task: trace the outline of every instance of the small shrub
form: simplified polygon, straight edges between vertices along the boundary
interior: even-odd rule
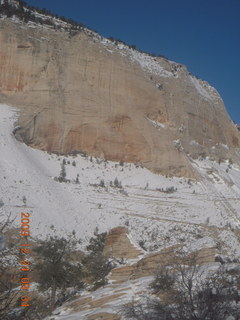
[[[0,208],[4,206],[4,202],[0,199]]]
[[[160,90],[163,90],[163,85],[161,84],[157,84],[157,88]]]
[[[129,226],[129,220],[126,220],[125,223],[126,226]]]
[[[146,241],[144,240],[139,240],[138,243],[139,245],[142,249],[147,250],[146,246],[145,245]]]
[[[121,182],[117,179],[117,176],[114,180],[114,186],[117,188],[122,188]]]
[[[136,50],[136,45],[133,44],[128,47],[131,49]]]
[[[61,169],[59,177],[57,178],[59,182],[67,182],[66,177],[66,171],[65,167],[66,161],[64,158],[63,161],[61,165]]]
[[[119,163],[120,166],[124,166],[124,161],[122,159]]]
[[[177,188],[174,188],[173,186],[171,187],[167,187],[166,189],[160,188],[156,188],[157,191],[170,194],[171,193],[173,193],[177,191]]]
[[[175,282],[175,278],[174,277],[170,272],[170,270],[166,267],[161,267],[163,268],[159,269],[154,279],[150,284],[150,288],[152,289],[154,293],[158,293],[162,291],[166,291],[172,288]]]
[[[217,241],[216,243],[216,247],[220,252],[222,248],[222,243],[219,241]]]
[[[206,152],[203,152],[199,154],[199,158],[203,160],[204,158],[205,160],[207,156]]]
[[[215,262],[218,262],[222,264],[225,264],[225,262],[222,256],[220,255],[216,255],[215,258]]]
[[[103,179],[101,179],[99,185],[99,186],[104,188],[105,187],[105,183]]]
[[[126,196],[128,196],[128,195],[127,191],[122,188],[120,189],[120,193]]]

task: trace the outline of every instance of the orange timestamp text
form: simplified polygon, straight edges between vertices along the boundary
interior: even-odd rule
[[[20,287],[23,294],[20,299],[21,299],[21,306],[24,307],[29,307],[30,305],[30,295],[29,297],[30,283],[31,283],[29,275],[31,262],[30,261],[28,257],[29,253],[31,252],[29,240],[28,242],[28,236],[30,236],[30,213],[25,213],[21,212],[21,227],[20,234],[21,240],[20,251],[21,263],[20,261],[21,269],[22,273],[20,279]]]

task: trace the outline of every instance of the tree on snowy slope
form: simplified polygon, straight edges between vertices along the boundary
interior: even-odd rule
[[[7,218],[3,219],[0,223],[0,319],[4,319],[6,320],[10,319],[10,315],[12,310],[18,306],[18,301],[17,297],[18,293],[15,289],[18,283],[19,275],[19,271],[15,266],[13,262],[13,253],[17,254],[14,246],[10,248],[5,243],[5,238],[6,236],[5,231],[13,224],[13,219],[11,219],[11,214]],[[4,205],[0,199],[2,206]]]
[[[92,280],[93,284],[93,290],[98,288],[107,284],[107,276],[111,270],[116,266],[108,257],[104,256],[103,252],[106,239],[106,233],[98,233],[98,230],[96,230],[93,237],[90,238],[89,245],[85,249],[90,253],[82,260],[83,264],[86,271],[86,276]]]
[[[74,287],[79,289],[83,287],[82,276],[83,278],[82,269],[80,263],[72,263],[70,256],[73,252],[77,250],[77,246],[78,242],[74,236],[75,235],[71,235],[66,238],[63,237],[53,236],[48,237],[47,240],[41,241],[37,247],[33,250],[37,253],[37,262],[35,268],[37,272],[38,277],[38,281],[41,289],[45,290],[50,288],[51,292],[50,297],[50,309],[53,310],[56,305],[56,296],[57,290],[61,290],[63,292],[69,287]]]
[[[235,320],[240,319],[240,299],[237,288],[237,277],[229,273],[221,266],[217,272],[210,272],[206,275],[204,269],[197,264],[196,256],[191,258],[181,257],[177,263],[173,263],[167,266],[162,266],[159,270],[150,287],[157,296],[152,296],[140,302],[135,302],[128,304],[123,307],[122,312],[126,319],[137,320],[158,320],[162,319],[167,320],[223,320],[230,319]]]

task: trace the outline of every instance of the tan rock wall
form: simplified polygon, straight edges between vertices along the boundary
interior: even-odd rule
[[[176,253],[176,249],[181,247],[180,245],[176,245],[162,250],[159,252],[152,254],[150,254],[133,264],[113,269],[111,273],[110,280],[117,284],[130,280],[138,279],[139,278],[154,275],[158,269],[162,266],[168,265],[168,264],[172,265],[177,262]],[[189,258],[189,264],[196,258],[196,263],[201,265],[215,262],[215,256],[217,253],[217,248],[204,248],[195,252],[196,255],[194,259],[191,255],[185,259]],[[188,259],[184,262],[188,263]]]
[[[194,84],[185,68],[160,58],[156,59],[156,63],[169,73],[169,77],[144,71],[136,60],[135,62],[126,51],[124,56],[113,44],[107,47],[83,32],[73,37],[64,31],[55,31],[45,27],[33,28],[22,23],[14,23],[6,19],[0,21],[0,101],[17,106],[20,110],[19,124],[22,128],[19,132],[23,141],[34,147],[50,151],[64,153],[75,151],[83,151],[89,154],[107,159],[140,162],[149,169],[166,174],[191,177],[195,176],[186,153],[196,156],[203,152],[216,157],[231,157],[237,160],[236,149],[240,147],[240,134],[230,121],[220,98],[216,92],[204,84]],[[177,150],[173,141],[180,138],[184,151]],[[149,119],[163,123],[165,128],[156,127]],[[210,99],[199,93],[203,87]],[[217,145],[217,154],[212,153],[211,147]],[[225,150],[220,144],[227,144],[230,150]],[[192,145],[193,139],[198,145]]]

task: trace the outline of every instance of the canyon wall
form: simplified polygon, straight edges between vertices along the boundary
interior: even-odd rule
[[[189,159],[207,155],[216,160],[232,158],[234,162],[239,160],[240,135],[228,116],[221,98],[215,89],[206,82],[191,76],[185,66],[158,57],[154,57],[132,50],[120,43],[115,44],[88,30],[80,32],[73,36],[69,32],[31,23],[27,24],[13,19],[1,18],[0,24],[0,102],[17,107],[19,113],[17,137],[30,146],[47,151],[62,153],[82,152],[105,159],[140,163],[153,171],[168,175],[196,177]]]

